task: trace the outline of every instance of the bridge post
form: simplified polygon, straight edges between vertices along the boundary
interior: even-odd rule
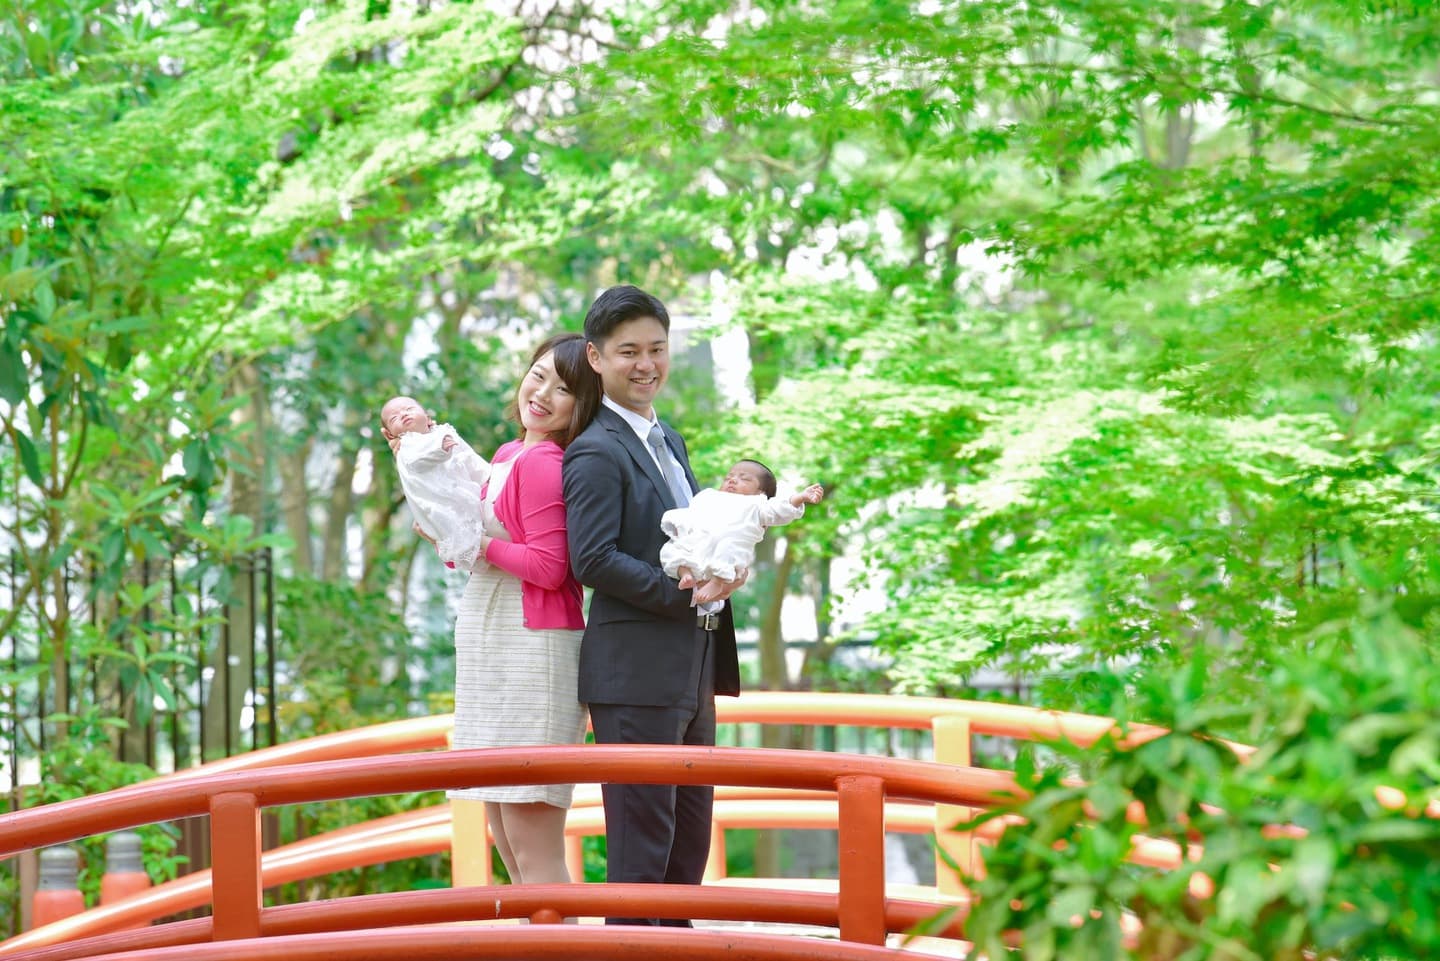
[[[966,893],[962,874],[975,875],[981,866],[972,833],[956,827],[969,822],[974,812],[968,806],[936,804],[935,808],[936,868],[937,891],[944,896],[960,896]],[[967,767],[972,764],[971,729],[969,718],[941,715],[931,719],[935,762]]]
[[[260,918],[262,901],[260,820],[257,800],[254,794],[235,792],[215,795],[210,802],[213,916],[212,939],[217,941],[260,937]]]
[[[452,883],[454,887],[487,886],[493,883],[491,840],[484,801],[455,798],[450,801],[452,832],[451,846],[452,860]]]
[[[710,846],[702,878],[703,882],[713,882],[727,877],[727,859],[725,830],[724,826],[717,822],[712,817]]]
[[[885,785],[883,779],[875,776],[847,775],[837,778],[839,824],[839,924],[842,941],[883,945],[886,938],[885,913],[884,812]]]

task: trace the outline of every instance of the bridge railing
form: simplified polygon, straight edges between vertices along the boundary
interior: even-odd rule
[[[267,888],[388,861],[432,855],[450,850],[452,833],[449,805],[442,804],[353,825],[264,852],[262,856],[262,884]],[[208,869],[186,875],[116,902],[37,928],[0,943],[0,959],[49,945],[121,930],[211,904],[211,873]],[[727,829],[756,828],[838,829],[839,813],[833,792],[718,786],[713,818],[721,837]],[[885,832],[928,833],[933,830],[933,806],[889,798],[884,806]],[[1135,836],[1130,858],[1136,864],[1170,871],[1181,865],[1184,852],[1172,841]],[[565,827],[569,841],[604,833],[603,812],[596,806],[572,808]],[[968,898],[910,889],[916,898],[931,902],[927,910],[933,913],[941,905],[966,905]],[[1021,821],[1014,815],[988,822],[975,832],[988,841]],[[488,897],[508,897],[513,888],[484,886]],[[745,879],[745,883],[774,887],[777,879]],[[705,877],[707,883],[725,881],[718,875]]]
[[[1109,734],[1121,735],[1114,719],[996,702],[849,693],[755,691],[733,698],[717,698],[717,720],[720,725],[769,724],[828,727],[847,726],[930,731],[935,761],[963,766],[972,764],[974,739],[980,736],[1040,742],[1065,740],[1084,747]],[[452,715],[436,715],[329,734],[236,756],[161,778],[171,782],[217,771],[250,770],[287,763],[366,757],[445,748],[453,723]],[[938,891],[951,896],[963,895],[962,873],[975,871],[979,865],[973,836],[953,828],[969,820],[973,812],[965,805],[938,805],[934,810],[935,868]],[[463,851],[457,859],[457,884],[490,884],[490,850]],[[1132,725],[1118,741],[1129,747],[1162,735],[1165,729],[1149,725]],[[579,835],[571,835],[568,856],[573,868],[582,861]],[[725,863],[712,854],[706,877],[724,877]],[[461,839],[478,838],[483,848],[484,824],[468,825]],[[717,826],[711,852],[724,851],[723,829]],[[1237,753],[1245,754],[1251,749],[1233,744]],[[576,804],[583,804],[583,786]]]
[[[549,784],[602,779],[632,783],[717,784],[834,793],[838,809],[839,886],[834,912],[842,941],[881,945],[891,925],[887,920],[883,848],[885,799],[983,807],[1018,793],[1008,773],[887,758],[809,752],[721,748],[587,746],[463,751],[307,763],[159,780],[0,817],[0,856],[149,823],[209,814],[212,855],[213,916],[208,920],[210,937],[217,941],[254,939],[265,933],[262,919],[279,908],[263,908],[259,812],[266,807],[372,795],[515,783]],[[604,901],[606,911],[633,917],[638,906],[624,903],[624,886],[572,886]],[[684,888],[676,897],[710,898],[714,889]],[[755,907],[772,899],[774,892],[746,891]],[[558,908],[550,907],[546,916],[559,920]],[[656,893],[655,886],[645,886],[645,897]]]

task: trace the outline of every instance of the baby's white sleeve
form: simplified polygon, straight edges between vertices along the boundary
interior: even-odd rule
[[[483,484],[488,480],[490,469],[490,463],[473,450],[470,445],[457,435],[451,434],[455,437],[456,442],[450,453],[464,472],[476,483]]]
[[[804,515],[804,503],[797,507],[789,501],[788,496],[784,497],[777,496],[766,500],[761,506],[759,512],[760,523],[765,527],[775,526],[790,523]]]
[[[431,434],[410,433],[402,435],[399,446],[395,453],[397,464],[402,470],[407,469],[412,474],[417,474],[431,470],[445,462],[449,455],[441,446],[442,436]]]

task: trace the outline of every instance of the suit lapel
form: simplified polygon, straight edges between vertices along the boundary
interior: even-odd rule
[[[648,478],[661,502],[669,509],[676,507],[668,485],[660,474],[657,466],[646,445],[640,440],[627,422],[618,414],[603,406],[598,416],[602,417],[605,426],[616,438],[643,474]]]

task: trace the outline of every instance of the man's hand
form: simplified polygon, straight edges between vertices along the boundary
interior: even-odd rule
[[[680,576],[678,580],[678,587],[683,590],[693,588],[696,584],[693,572],[688,568],[683,566],[676,569]]]

